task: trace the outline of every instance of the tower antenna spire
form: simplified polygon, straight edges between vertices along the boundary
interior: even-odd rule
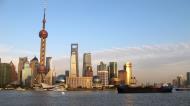
[[[43,23],[43,29],[45,29],[46,17],[46,8],[44,8],[44,12]]]

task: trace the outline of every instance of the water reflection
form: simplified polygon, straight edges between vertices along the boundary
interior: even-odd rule
[[[38,92],[32,91],[19,91],[21,92],[15,91],[1,91],[0,94],[0,100],[1,106],[19,106],[23,105],[32,106],[64,106],[114,106],[161,106],[159,105],[168,106],[180,106],[178,105],[188,106],[190,103],[189,98],[190,100],[190,93],[188,92],[159,94],[160,93],[154,94],[147,94],[149,93],[143,94],[117,94],[117,92],[113,91],[99,91],[95,92],[87,91],[71,92],[73,91],[65,92],[65,95],[62,95],[61,92],[47,92],[42,91]]]

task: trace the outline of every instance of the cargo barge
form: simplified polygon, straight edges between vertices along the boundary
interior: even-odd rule
[[[144,87],[139,86],[135,87],[128,86],[126,85],[121,85],[117,87],[117,88],[118,93],[172,93],[172,89],[174,89],[170,86],[166,86],[156,87],[158,88],[150,86]]]

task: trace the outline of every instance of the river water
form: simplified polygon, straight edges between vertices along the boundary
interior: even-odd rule
[[[0,91],[0,106],[52,106],[190,106],[190,92],[184,92],[186,91],[181,92],[165,93],[155,93],[135,94],[119,94],[115,91],[68,91],[63,94],[61,92],[45,91]]]

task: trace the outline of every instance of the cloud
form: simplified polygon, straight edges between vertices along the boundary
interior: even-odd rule
[[[5,63],[9,63],[10,61],[14,61],[13,62],[17,69],[17,67],[19,59],[19,57],[29,57],[33,58],[34,54],[38,54],[32,51],[21,49],[18,48],[10,45],[4,44],[0,44],[0,54],[1,62]]]
[[[151,82],[149,83],[158,82],[166,82],[170,81],[178,75],[180,74],[184,74],[188,71],[190,71],[190,43],[179,43],[177,44],[173,44],[153,45],[144,45],[136,47],[118,48],[113,48],[100,51],[96,51],[92,52],[92,61],[95,72],[93,73],[96,73],[96,65],[101,61],[102,61],[108,64],[110,61],[114,61],[118,62],[119,69],[123,69],[123,65],[130,60],[133,64],[133,73],[136,77],[139,83],[144,82]],[[63,73],[65,69],[69,69],[69,61],[70,63],[69,56],[68,57],[60,59],[59,60],[59,61],[55,60],[54,63],[55,67],[57,68],[59,73]],[[82,55],[80,55],[79,64],[80,62],[80,74],[82,70]]]

